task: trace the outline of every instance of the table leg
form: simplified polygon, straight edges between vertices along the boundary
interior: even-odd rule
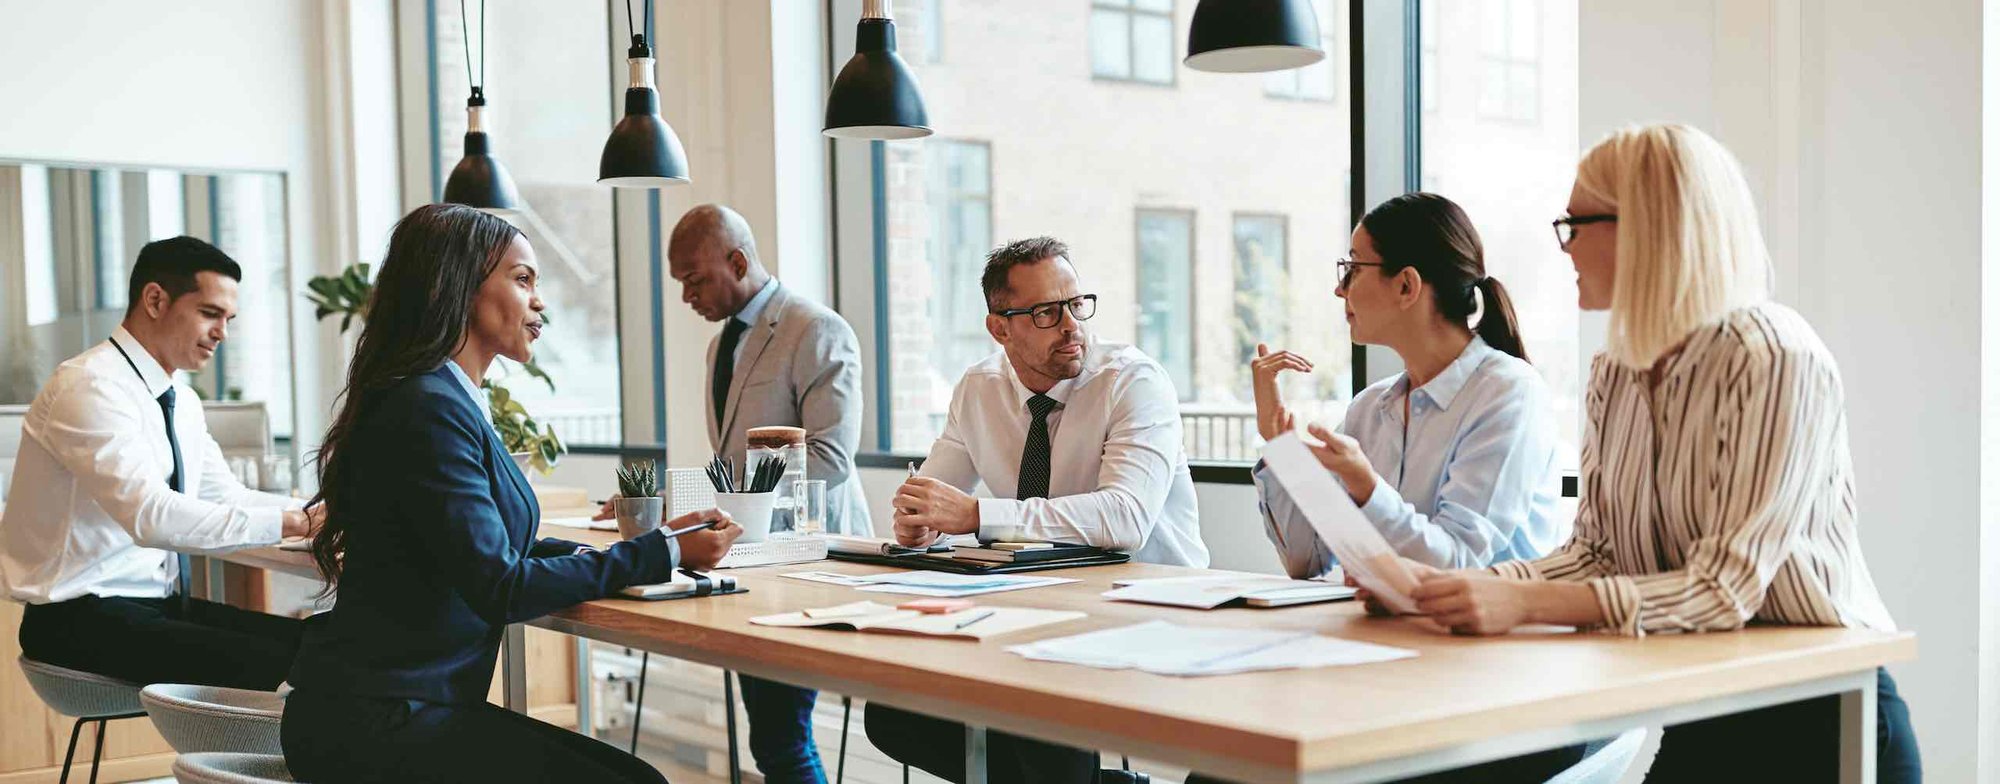
[[[966,724],[965,761],[965,784],[986,784],[988,779],[987,760],[987,730],[983,727]]]
[[[1841,693],[1840,780],[1848,784],[1871,784],[1876,780],[1878,716],[1876,675],[1873,670],[1866,672],[1856,689]]]
[[[574,643],[575,690],[576,722],[577,732],[586,736],[595,737],[592,704],[594,695],[590,645],[588,639],[581,637],[573,637]]]
[[[502,663],[503,677],[502,699],[504,709],[523,714],[528,712],[526,679],[527,669],[525,650],[526,628],[523,624],[508,624],[503,634],[503,659]]]

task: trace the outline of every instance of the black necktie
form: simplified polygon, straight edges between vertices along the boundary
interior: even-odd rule
[[[174,425],[174,414],[176,394],[175,389],[170,386],[157,399],[163,413],[166,434],[172,455],[173,468],[168,480],[169,487],[176,492],[186,493],[183,458]],[[178,553],[178,594],[184,613],[190,594],[190,579],[191,561],[187,555]]]
[[[1017,499],[1044,498],[1048,497],[1051,468],[1051,449],[1047,417],[1059,405],[1056,400],[1044,394],[1035,394],[1027,403],[1033,417],[1023,449],[1017,491]]]
[[[736,349],[744,332],[750,327],[747,323],[733,317],[728,319],[718,344],[711,386],[715,419],[719,431],[723,424],[727,398],[733,375]]]

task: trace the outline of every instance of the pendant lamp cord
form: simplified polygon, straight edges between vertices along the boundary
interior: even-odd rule
[[[644,33],[635,25],[631,0],[625,1],[628,23],[628,29],[635,38],[647,39],[654,26],[654,0],[645,0],[643,17],[646,21]]]
[[[465,0],[460,0],[462,40],[465,50],[465,59],[469,85],[474,93],[482,92],[485,71],[484,56],[486,52],[486,5],[484,0],[480,1],[481,43],[478,64],[478,75],[476,79],[473,70],[473,60],[470,48],[469,22]]]

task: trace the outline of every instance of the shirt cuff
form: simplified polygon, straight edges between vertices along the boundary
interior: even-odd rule
[[[1017,499],[981,498],[976,500],[980,521],[977,534],[980,541],[1012,541],[1019,538],[1023,528],[1021,520],[1025,504]]]
[[[1599,628],[1624,636],[1643,637],[1645,632],[1640,623],[1641,613],[1641,603],[1640,592],[1635,582],[1628,576],[1613,576],[1592,579],[1586,582],[1596,597],[1603,620]]]
[[[243,509],[250,538],[245,544],[249,546],[265,546],[279,544],[283,538],[283,516],[286,509],[272,507]]]
[[[1395,520],[1396,513],[1400,511],[1403,505],[1403,500],[1398,492],[1379,476],[1375,477],[1374,488],[1365,503],[1360,506],[1360,510],[1365,518],[1379,527]]]

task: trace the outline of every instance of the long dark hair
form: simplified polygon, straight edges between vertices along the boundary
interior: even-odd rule
[[[310,551],[330,594],[338,583],[349,530],[344,505],[354,489],[347,486],[354,468],[346,448],[377,393],[406,378],[435,370],[462,345],[475,296],[520,232],[504,220],[462,205],[433,204],[418,208],[396,223],[370,299],[366,319],[355,347],[339,409],[318,450],[319,490],[313,502],[322,503],[323,519]]]
[[[1412,266],[1432,288],[1436,307],[1445,318],[1463,324],[1485,302],[1475,332],[1493,348],[1528,361],[1511,300],[1504,285],[1486,273],[1480,237],[1466,213],[1453,201],[1434,193],[1414,192],[1389,199],[1368,212],[1361,220],[1382,259],[1382,275],[1392,275]]]

